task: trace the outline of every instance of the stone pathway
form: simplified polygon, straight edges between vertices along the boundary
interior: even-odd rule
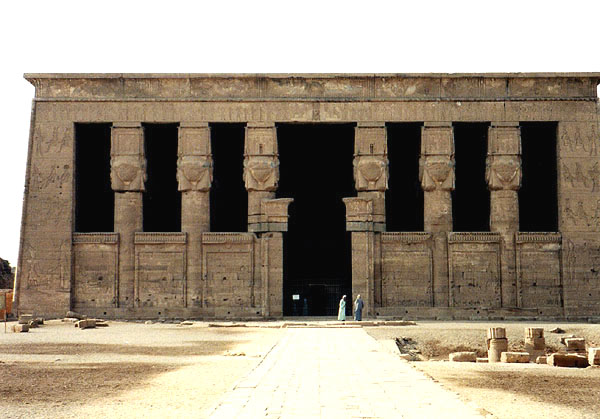
[[[208,416],[212,418],[362,418],[482,418],[481,414],[475,409],[460,401],[457,395],[448,391],[391,353],[386,351],[372,338],[360,328],[294,328],[288,330],[282,339],[271,350],[261,364],[224,396],[220,404]]]

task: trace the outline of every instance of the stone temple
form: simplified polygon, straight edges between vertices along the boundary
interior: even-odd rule
[[[69,310],[110,318],[268,318],[333,315],[343,293],[351,300],[361,293],[368,316],[457,319],[544,318],[581,319],[600,316],[600,150],[598,87],[600,73],[498,74],[25,74],[34,87],[16,293],[19,311],[59,317]]]

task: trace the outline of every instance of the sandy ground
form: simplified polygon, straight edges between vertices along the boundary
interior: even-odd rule
[[[157,417],[202,417],[204,412],[212,408],[223,394],[258,364],[278,340],[284,330],[267,328],[212,328],[203,323],[186,326],[159,323],[150,325],[121,322],[109,322],[109,327],[82,330],[58,321],[51,321],[39,328],[21,334],[3,333],[3,323],[0,327],[0,417],[8,418]]]
[[[572,334],[578,337],[585,337],[590,346],[600,346],[600,325],[571,323],[533,323],[436,322],[420,322],[415,326],[399,328],[386,327],[366,328],[367,333],[380,341],[389,343],[391,339],[404,337],[406,341],[411,342],[410,347],[419,351],[427,361],[411,362],[412,366],[424,372],[450,389],[457,392],[463,399],[474,403],[497,418],[600,418],[600,367],[581,369],[558,368],[545,365],[527,364],[485,364],[444,362],[450,352],[466,350],[478,352],[479,356],[486,356],[486,328],[494,326],[506,327],[510,350],[522,350],[524,342],[524,328],[529,327],[544,327],[548,351],[564,349],[560,342],[560,336]],[[548,331],[557,326],[565,330],[565,334],[553,334]]]

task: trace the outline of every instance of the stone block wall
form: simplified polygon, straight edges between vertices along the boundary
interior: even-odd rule
[[[18,309],[56,317],[71,309],[115,317],[281,317],[284,270],[283,253],[289,201],[275,200],[278,178],[277,123],[355,123],[355,196],[346,202],[348,231],[352,231],[352,293],[363,295],[368,314],[455,318],[524,316],[582,318],[600,316],[600,137],[597,87],[600,73],[541,74],[491,74],[321,75],[26,75],[36,89],[32,112],[17,283]],[[74,230],[75,184],[74,157],[75,123],[112,123],[112,187],[115,194],[115,229],[108,233],[80,233]],[[558,232],[519,231],[518,193],[521,183],[520,124],[524,122],[551,122],[557,125]],[[385,210],[388,170],[386,127],[387,122],[423,122],[420,177],[425,196],[425,232],[385,232]],[[142,232],[141,216],[145,177],[143,123],[179,123],[178,181],[182,199],[182,231],[165,233]],[[209,201],[212,178],[210,126],[212,122],[246,123],[245,179],[248,192],[248,232],[210,233]],[[486,178],[491,195],[490,232],[452,232],[451,196],[454,184],[453,122],[489,122]]]

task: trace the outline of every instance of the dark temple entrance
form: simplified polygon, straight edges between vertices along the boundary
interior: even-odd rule
[[[354,187],[353,172],[354,124],[280,124],[277,128],[280,162],[280,180],[277,196],[294,198],[294,203],[290,206],[289,231],[284,234],[284,264],[283,303],[284,315],[290,316],[299,315],[320,316],[337,314],[338,302],[345,293],[349,302],[351,298],[351,237],[345,226],[345,207],[342,198],[356,195]]]

